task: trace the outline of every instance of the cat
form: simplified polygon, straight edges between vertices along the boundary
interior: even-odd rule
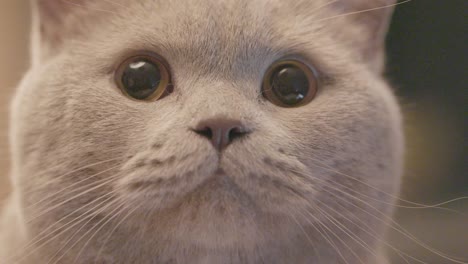
[[[0,235],[0,258],[3,263],[281,263],[385,263],[383,238],[399,191],[403,162],[403,137],[400,110],[392,90],[383,77],[385,61],[384,39],[396,0],[226,0],[172,1],[140,0],[135,1],[33,0],[32,65],[19,86],[11,106],[12,192],[1,216]]]

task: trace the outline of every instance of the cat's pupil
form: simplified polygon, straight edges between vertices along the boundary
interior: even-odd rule
[[[143,60],[138,61],[134,62],[128,64],[123,72],[122,77],[122,83],[125,90],[128,94],[136,99],[145,99],[152,95],[157,89],[161,81],[161,73],[159,67],[155,64],[149,61]]]
[[[284,65],[279,68],[272,74],[270,82],[271,88],[279,100],[283,103],[287,105],[294,105],[300,103],[306,96],[309,91],[309,81],[307,76],[302,69],[294,65]]]

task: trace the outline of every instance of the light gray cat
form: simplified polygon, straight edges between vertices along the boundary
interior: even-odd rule
[[[14,190],[3,213],[0,234],[0,258],[3,263],[281,263],[383,263],[382,240],[399,188],[403,154],[403,142],[400,112],[391,90],[381,76],[384,63],[384,39],[394,0],[215,0],[181,1],[136,0],[132,1],[35,0],[31,67],[19,87],[12,105],[11,134]]]

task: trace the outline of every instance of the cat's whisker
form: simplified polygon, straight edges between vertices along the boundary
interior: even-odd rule
[[[109,196],[113,197],[111,196],[117,191],[113,191],[106,193],[106,194],[92,200],[82,205],[71,213],[64,217],[62,217],[62,219],[58,221],[56,221],[54,225],[60,223],[60,221],[64,220],[74,214],[84,209],[85,209],[93,204],[97,203],[100,200]],[[51,228],[50,226],[48,229]]]
[[[127,209],[128,209],[125,205],[126,201],[122,201],[116,208],[109,213],[109,217],[105,220],[107,218],[104,218],[93,227],[90,231],[96,227],[102,222],[103,222],[99,228],[97,228],[93,235],[91,235],[89,239],[85,242],[81,250],[80,250],[75,258],[73,263],[77,263],[78,260],[81,255],[85,249],[95,236],[107,225]],[[86,232],[83,236],[83,239],[86,235]]]
[[[371,230],[367,230],[362,227],[356,223],[363,222],[356,215],[356,214],[352,212],[345,207],[338,203],[337,205],[351,214],[356,221],[356,222],[345,216],[340,212],[323,202],[316,200],[321,204],[335,213],[341,216],[346,220],[358,228],[374,238],[385,244],[390,248],[395,251],[398,255],[408,263],[408,261],[401,253],[419,262],[420,260],[416,259],[397,249],[375,234],[375,231]],[[377,257],[376,252],[370,250],[370,246],[366,243],[358,236],[354,235],[360,242],[359,244],[370,251],[373,255]],[[324,214],[326,214],[331,217],[344,228],[352,233],[352,232],[341,223],[323,209],[319,206],[312,210],[320,210]]]
[[[324,191],[332,195],[338,199],[355,207],[361,210],[367,214],[373,217],[387,226],[401,234],[416,243],[420,246],[433,253],[445,259],[452,261],[456,263],[467,264],[458,260],[454,257],[437,250],[421,241],[405,229],[399,224],[390,217],[383,213],[379,210],[367,202],[354,195],[348,193],[327,183],[327,182],[312,175],[303,175],[306,177],[311,177],[316,180],[320,181],[326,186],[343,194],[347,196],[355,201],[358,201],[377,212],[382,217],[388,221],[386,221],[362,208],[358,206],[354,203],[347,200],[342,197],[338,196],[332,192],[328,191],[327,189],[321,188]]]
[[[25,222],[30,223],[40,217],[58,208],[59,208],[65,204],[93,191],[98,189],[111,183],[117,179],[120,175],[118,174],[108,178],[98,181],[88,185],[93,187],[86,189],[84,191],[72,196],[72,197],[68,198],[65,200],[53,206],[48,208]],[[96,183],[100,183],[98,185],[94,186]]]
[[[91,163],[92,164],[87,164],[77,168],[74,168],[64,174],[58,175],[53,178],[62,178],[70,175],[76,172],[93,167],[95,166],[104,164],[109,162],[116,161],[123,158],[124,157],[118,157],[116,158],[108,159]],[[63,167],[63,163],[61,163],[52,167],[48,167],[45,169],[47,170],[39,171],[37,175],[41,176],[52,173],[54,171]],[[108,155],[114,153],[115,150],[119,150],[124,148],[120,147],[119,147],[114,149],[110,149],[104,153],[98,153],[101,155]]]
[[[17,262],[21,263],[21,259],[22,260],[39,250],[42,247],[57,238],[61,235],[82,222],[89,218],[89,217],[94,215],[96,209],[103,204],[113,199],[113,197],[111,196],[102,201],[85,212],[79,216],[68,222],[64,225],[55,229],[51,232],[44,236],[40,237],[39,235],[37,236],[23,248],[20,251],[27,254],[21,256],[21,258]],[[20,253],[14,254],[12,258],[17,257]]]
[[[314,212],[317,212],[321,214],[327,218],[327,220],[351,238],[356,241],[355,238],[346,231],[336,224],[335,221],[339,223],[338,221],[331,216],[326,214],[321,210],[319,206],[314,206],[311,201],[310,203],[301,196],[295,193],[291,192],[292,195],[294,195],[303,201],[306,201]],[[310,211],[306,211],[307,214],[316,219],[325,227],[352,253],[360,262],[364,264],[363,260],[341,239],[339,235],[335,234],[331,229],[315,217]],[[365,246],[358,242],[364,248],[369,250],[369,246]],[[374,252],[372,250],[371,253],[372,253],[376,256]],[[344,228],[347,230],[346,226]]]
[[[105,211],[111,207],[116,205],[117,204],[121,203],[122,202],[116,199],[111,202],[103,207],[99,208],[95,213],[85,218],[89,219],[83,224],[82,224],[80,228],[74,232],[62,246],[61,248],[57,250],[55,254],[51,257],[48,263],[49,264],[59,255],[61,251],[62,251],[67,247],[69,243],[71,243],[76,235],[77,235],[86,227],[98,216]],[[69,250],[73,248],[85,235],[89,232],[94,229],[94,225],[91,229],[86,232],[85,233],[81,238],[74,243],[53,262],[54,264],[59,262],[66,254]],[[104,220],[107,217],[103,217]]]
[[[432,209],[430,208],[444,210],[451,212],[456,213],[463,216],[467,216],[464,213],[454,210],[448,208],[440,207],[440,206],[444,205],[458,201],[467,199],[468,197],[461,197],[450,200],[437,204],[432,205],[410,206],[395,205],[395,207],[398,207],[408,209]],[[362,196],[378,202],[380,203],[387,204],[391,205],[392,204],[375,198],[371,196],[361,193],[358,192],[349,187],[339,183],[340,182],[336,182],[335,184],[349,191]],[[299,171],[295,171],[295,172],[300,173]],[[325,169],[327,168],[322,168]]]
[[[332,244],[331,241],[327,240],[329,239],[323,235],[322,231],[320,231],[316,224],[307,219],[306,220],[316,232],[318,232],[321,237],[326,240],[326,241],[329,245],[333,247],[337,245]],[[315,243],[312,244],[314,250],[316,253],[319,260],[320,262],[321,255],[320,257],[320,253],[315,245]],[[298,225],[302,230],[305,234],[305,229],[298,223],[297,223]],[[334,250],[336,251],[335,247]],[[290,215],[292,215],[291,212]]]
[[[409,209],[438,209],[458,214],[462,216],[467,216],[465,213],[448,208],[442,207],[441,206],[453,203],[459,201],[468,199],[468,197],[463,196],[442,202],[434,204],[426,204],[418,203],[400,198],[399,196],[393,195],[378,188],[360,180],[357,178],[347,174],[341,172],[334,169],[327,165],[323,162],[317,159],[312,159],[324,165],[321,166],[314,164],[316,167],[333,172],[351,179],[360,183],[375,190],[399,201],[407,203],[417,205],[415,206],[395,205],[391,203],[380,200],[366,194],[360,193],[353,189],[338,182],[336,184],[346,189],[362,196],[373,200],[381,203],[391,205],[395,207]]]
[[[405,256],[401,254],[400,250],[396,249],[391,249],[404,261],[405,261],[406,264],[411,264]]]
[[[140,208],[140,206],[139,205],[136,205],[132,206],[128,206],[129,208],[133,207],[133,209],[128,212],[114,227],[109,233],[108,235],[102,244],[94,260],[94,262],[97,262],[103,251],[109,240],[116,231],[124,221],[128,219],[134,212]]]
[[[87,215],[95,209],[113,198],[112,193],[106,194],[84,205],[58,220],[53,224],[43,230],[37,235],[33,238],[32,238],[30,243],[22,250],[25,251],[31,247],[32,247],[39,243],[43,240],[57,232],[69,226],[74,222],[80,219],[83,215]],[[78,212],[95,203],[98,203],[89,209],[80,216],[73,219],[58,228],[55,228],[61,222],[65,220],[74,214]],[[51,232],[48,231],[54,228]]]
[[[314,161],[322,165],[313,164],[317,167],[338,174],[355,181],[368,187],[372,189],[388,196],[399,201],[417,206],[410,206],[396,205],[397,207],[413,209],[428,209],[432,208],[445,210],[460,213],[451,209],[440,207],[440,206],[457,201],[462,200],[468,199],[468,197],[460,197],[447,201],[431,205],[422,204],[403,199],[397,196],[382,190],[363,181],[357,178],[334,169],[316,158],[310,158]],[[339,183],[335,183],[345,188],[350,189],[350,188],[346,186]],[[360,194],[374,200],[376,199],[372,197],[364,194]],[[393,205],[393,204],[378,200],[375,200],[386,204]]]
[[[340,0],[332,0],[324,4],[318,6],[313,9],[309,12],[308,13],[309,18],[311,15],[316,13],[322,10],[322,9],[327,7]],[[297,26],[301,23],[303,23],[303,21],[302,17],[296,17],[295,20],[295,24],[294,22],[295,27],[299,27]]]
[[[75,193],[81,193],[82,190],[87,190],[87,188],[95,186],[97,184],[108,181],[110,178],[114,179],[119,176],[117,175],[112,175],[111,177],[103,178],[96,179],[95,181],[82,185],[76,187],[68,192],[66,192],[63,189],[53,194],[54,195],[49,195],[45,198],[38,202],[33,206],[28,206],[27,208],[32,210],[36,207],[47,207],[51,205],[65,197]],[[96,174],[102,174],[106,172],[108,172],[116,168],[110,168],[108,169]],[[96,175],[92,175],[88,178],[92,178],[98,176]],[[59,194],[63,194],[64,195],[59,195]]]
[[[356,235],[354,234],[347,228],[332,216],[328,213],[327,213],[322,209],[320,209],[320,206],[313,206],[310,202],[306,201],[313,210],[320,213],[326,217],[328,221],[329,221],[339,228],[343,232],[357,242],[356,239],[362,242],[358,242],[362,247],[368,250],[375,256],[377,256],[375,252],[369,249],[371,248],[366,243]],[[382,242],[391,248],[407,262],[407,259],[399,254],[401,253],[421,263],[425,263],[417,259],[412,257],[405,253],[397,249],[390,245],[380,238],[374,235],[368,231],[362,229],[360,226],[344,216],[346,220],[350,221],[352,223],[360,229],[364,231],[368,234]],[[308,214],[318,222],[320,223],[322,222],[310,213],[312,212],[307,211]],[[339,223],[340,226],[349,231],[353,235],[351,235],[340,227],[338,227],[336,223]],[[294,193],[291,193],[299,198],[303,199],[302,197]],[[357,257],[352,250],[348,248],[353,254]],[[340,213],[335,210],[334,211],[340,215]],[[323,203],[318,200],[321,204],[325,204],[324,203]],[[362,260],[358,256],[358,259]],[[331,209],[328,205],[327,207]],[[344,242],[342,242],[345,246]],[[336,237],[339,238],[339,236]]]
[[[332,0],[324,4],[317,7],[308,13],[309,15],[317,13],[317,12],[322,10],[324,8],[333,4],[334,3],[338,2],[340,0]]]
[[[122,208],[122,207],[126,201],[122,201],[116,200],[113,203],[108,205],[105,210],[115,205],[115,208],[111,210],[108,214],[101,219],[88,230],[77,239],[75,239],[74,243],[69,246],[67,250],[62,253],[53,263],[56,264],[72,249],[84,238],[97,227],[103,222],[107,223],[107,219],[112,219],[114,213]],[[90,219],[84,224],[70,237],[62,248],[57,253],[63,250],[68,244],[72,242],[77,235],[83,230],[83,228],[88,226],[93,220],[97,215]],[[93,238],[95,234],[84,244],[83,249],[86,247],[88,242]],[[77,257],[80,256],[82,251],[77,254]],[[76,259],[75,257],[75,261],[72,263],[75,263]],[[102,228],[105,224],[101,226]],[[101,229],[99,227],[98,231]]]
[[[413,206],[409,206],[395,205],[395,207],[409,209],[438,209],[445,210],[451,212],[456,213],[463,216],[468,216],[464,213],[451,209],[443,207],[440,207],[446,205],[459,201],[468,199],[468,197],[459,197],[450,200],[431,205]]]
[[[36,193],[40,190],[47,189],[53,184],[59,184],[63,181],[65,177],[78,173],[83,170],[84,171],[93,167],[101,165],[103,166],[107,163],[114,161],[118,161],[123,159],[118,158],[109,160],[99,162],[95,164],[89,164],[79,169],[74,170],[53,178],[48,181],[39,184],[33,188],[29,188],[23,192],[23,196],[27,196]],[[73,184],[66,186],[59,190],[49,194],[42,198],[38,201],[33,204],[26,206],[27,209],[33,208],[42,202],[47,200],[52,197],[78,184]],[[115,165],[115,166],[105,169],[101,171],[94,171],[93,169],[93,174],[89,175],[83,175],[87,177],[87,178],[80,180],[79,184],[80,183],[84,182],[92,178],[94,178],[111,170],[119,167],[119,165]],[[52,171],[48,172],[52,175]]]
[[[121,160],[127,158],[124,154],[122,156],[110,159],[102,160],[95,162],[91,163],[87,163],[76,168],[72,168],[68,171],[59,175],[53,177],[49,182],[45,182],[44,185],[49,185],[49,183],[56,182],[74,173],[94,167],[94,166],[103,165],[110,162]],[[49,166],[44,170],[37,172],[37,177],[41,176],[53,174],[57,169],[63,169],[64,165],[63,162],[52,166]],[[115,147],[117,148],[112,148],[107,151],[103,153],[96,153],[98,157],[103,156],[114,154],[116,151],[123,150],[127,149],[120,147]],[[29,194],[26,190],[25,194]]]
[[[373,249],[372,251],[371,247],[350,230],[336,219],[336,218],[326,212],[317,205],[318,206],[314,206],[313,210],[322,214],[325,218],[342,232],[344,233],[363,248],[368,251],[374,256],[377,258],[377,254]],[[351,251],[351,252],[360,262],[364,264],[363,260],[348,246],[341,240],[339,236],[336,237]],[[312,214],[308,211],[306,211],[307,214]],[[312,206],[312,203],[310,203],[310,206]]]
[[[120,164],[99,172],[89,176],[81,180],[69,185],[66,187],[47,196],[35,203],[27,206],[26,208],[29,209],[37,206],[41,204],[45,201],[49,201],[49,203],[52,203],[56,200],[50,200],[51,198],[56,196],[64,192],[69,189],[89,180],[103,174],[113,170],[120,167]],[[84,185],[86,186],[81,186],[77,188],[79,189],[74,189],[73,191],[79,190],[81,188],[85,188],[89,185]],[[56,197],[56,199],[60,199],[62,197]]]
[[[310,217],[312,217],[315,222],[320,225],[318,227],[311,222],[307,216],[305,216],[301,213],[300,213],[305,220],[325,239],[345,263],[348,263],[346,259],[343,255],[341,251],[338,247],[333,241],[324,228],[327,226],[323,226],[318,218],[311,214]],[[300,224],[301,229],[306,233],[306,232]],[[327,227],[326,229],[330,231]]]
[[[382,238],[376,235],[375,232],[370,232],[372,231],[367,230],[357,223],[362,222],[356,215],[356,214],[344,206],[340,204],[338,204],[341,208],[352,215],[356,220],[356,222],[355,222],[348,218],[343,215],[338,211],[330,206],[329,206],[322,202],[319,202],[329,209],[333,211],[339,215],[342,215],[344,219],[345,219],[364,232],[372,237],[376,239],[386,246],[394,251],[403,259],[408,263],[408,260],[403,256],[405,256],[420,263],[427,263],[410,255],[409,254],[398,249],[387,242]]]
[[[267,263],[265,259],[261,250],[259,249],[257,249],[258,254],[262,262],[261,261],[262,264]],[[314,250],[316,250],[315,247]]]
[[[327,230],[332,233],[332,235],[338,239],[347,249],[351,251],[351,253],[363,263],[362,261],[348,245],[337,235],[326,225],[320,221],[317,217],[310,212],[306,211],[307,214],[322,227],[320,228],[322,231],[318,230],[318,228],[309,220],[307,216],[300,212],[300,210],[297,210],[308,223],[317,231],[318,231],[321,236],[326,239],[329,243],[340,256],[346,263],[346,260],[339,249],[339,247],[334,243],[332,238],[328,235],[326,230]],[[313,206],[312,202],[308,201],[303,197],[300,195],[294,192],[288,192],[291,194],[295,196],[301,200],[306,202],[311,208],[313,210],[317,213],[318,206]]]
[[[373,233],[370,232],[364,229],[359,225],[348,218],[344,216],[343,216],[345,219],[353,224],[358,228],[367,234],[376,239],[387,246],[393,250],[405,260],[405,262],[409,262],[408,261],[403,255],[404,255],[420,263],[426,263],[422,261],[411,256],[406,253],[401,251],[402,250],[397,249],[388,243],[384,240]],[[335,210],[334,210],[336,213],[340,215],[340,213]],[[346,210],[354,215],[356,215],[348,210]],[[330,209],[331,209],[328,205],[327,207]],[[326,213],[329,215],[331,214]],[[323,212],[325,211],[323,210],[322,210]]]
[[[112,196],[117,192],[115,191],[110,191],[112,192],[108,192],[101,196],[81,206],[65,216],[58,220],[53,224],[49,226],[44,230],[39,233],[36,237],[30,240],[35,241],[37,237],[41,236],[44,232],[45,233],[56,226],[57,225],[71,216],[77,213],[82,210],[83,210],[92,205],[104,199],[104,198],[108,198],[108,196]],[[66,225],[73,222],[74,220],[69,221]],[[107,201],[105,199],[105,201],[99,204],[98,206],[101,204]],[[92,208],[95,209],[97,206]]]
[[[328,242],[339,255],[346,263],[346,260],[337,246],[333,241],[328,235],[326,231],[321,226],[320,230],[313,222],[311,222],[307,216],[304,216],[298,209],[298,211],[302,216],[311,226],[313,228]],[[293,219],[304,234],[306,237],[310,242],[312,248],[315,248],[311,238],[310,237],[304,228],[294,216],[294,214],[290,213],[289,212],[289,216]],[[316,223],[320,224],[320,220],[313,215],[312,214],[310,215]],[[294,193],[294,195],[302,199],[302,197]]]
[[[366,9],[358,11],[351,12],[343,14],[331,16],[326,18],[316,20],[313,22],[321,22],[325,21],[342,17],[350,16],[379,10],[390,8],[392,8],[399,5],[405,4],[412,1],[413,0],[406,0],[401,2],[373,8]]]
[[[294,216],[294,215],[290,213],[288,216],[288,218],[292,219],[301,230],[304,235],[308,241],[312,249],[313,248],[314,250],[315,246],[315,245],[310,237],[304,228],[300,223]],[[316,229],[315,225],[312,225],[313,228]],[[320,233],[321,235],[320,231],[316,230]]]

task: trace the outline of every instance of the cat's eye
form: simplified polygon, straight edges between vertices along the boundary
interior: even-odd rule
[[[143,55],[139,56],[134,56],[124,61],[118,68],[115,75],[115,80],[118,86],[125,95],[138,100],[152,101],[160,99],[171,92],[171,87],[169,87],[171,82],[170,78],[171,78],[167,65],[163,59],[156,56]]]
[[[302,106],[313,100],[318,90],[318,81],[315,70],[300,61],[294,60],[283,60],[273,64],[268,70],[264,77],[262,91],[263,96],[270,101],[275,104],[282,107],[295,107]]]

